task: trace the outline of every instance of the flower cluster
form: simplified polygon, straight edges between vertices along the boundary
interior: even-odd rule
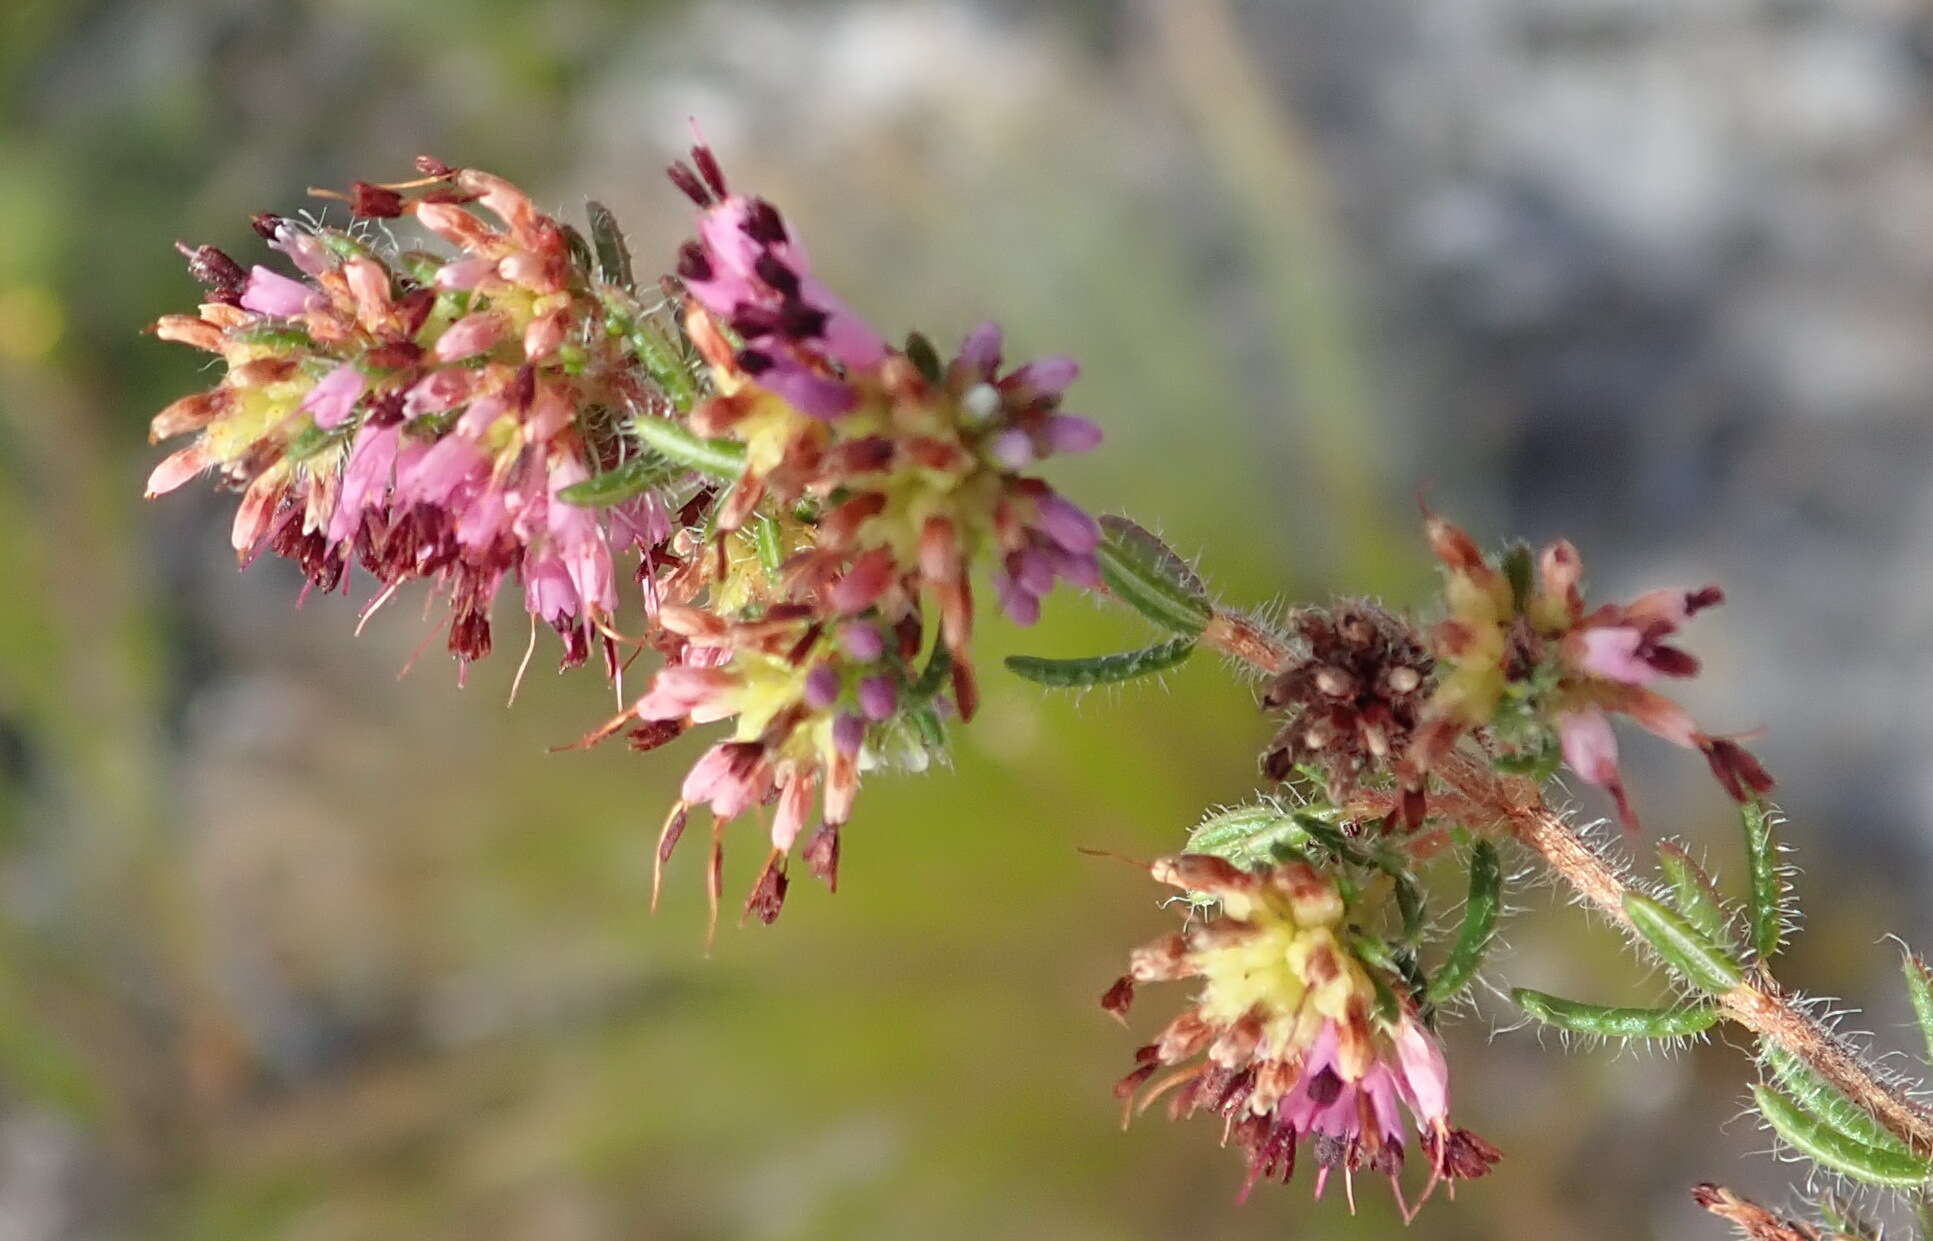
[[[1483,1176],[1500,1156],[1487,1142],[1449,1123],[1448,1074],[1440,1046],[1404,1000],[1402,980],[1385,976],[1350,947],[1344,889],[1305,861],[1290,861],[1250,872],[1211,854],[1184,854],[1155,861],[1153,878],[1216,903],[1217,914],[1135,951],[1129,971],[1102,998],[1103,1007],[1124,1019],[1138,983],[1199,977],[1198,1000],[1137,1053],[1137,1066],[1115,1088],[1128,1109],[1138,1112],[1167,1094],[1171,1116],[1211,1111],[1245,1152],[1249,1170],[1244,1195],[1261,1178],[1292,1178],[1299,1144],[1306,1138],[1317,1167],[1315,1190],[1319,1196],[1332,1172],[1341,1168],[1353,1205],[1353,1173],[1365,1168],[1388,1177],[1401,1204],[1408,1112],[1431,1170],[1424,1197],[1441,1181]],[[1201,1058],[1149,1084],[1158,1072]]]
[[[300,273],[296,277],[259,264],[246,271],[215,247],[183,248],[208,297],[196,315],[167,315],[154,326],[158,335],[217,354],[227,369],[218,387],[176,401],[153,420],[153,438],[199,433],[154,469],[147,493],[161,495],[208,469],[243,492],[232,540],[244,564],[268,548],[297,562],[317,589],[334,589],[357,560],[382,584],[372,608],[413,579],[429,579],[450,604],[449,649],[466,665],[491,649],[490,605],[507,577],[522,582],[525,609],[564,638],[566,664],[582,663],[617,605],[613,549],[658,547],[671,533],[663,498],[651,492],[605,514],[558,499],[559,493],[616,464],[626,451],[619,429],[622,412],[663,406],[663,397],[640,372],[627,339],[570,231],[498,176],[424,160],[424,179],[399,188],[358,183],[347,197],[358,220],[409,219],[455,249],[446,254],[379,246],[370,224],[345,232],[262,215],[254,227]]]
[[[701,145],[671,176],[700,209],[699,237],[682,248],[675,270],[687,294],[684,329],[708,367],[709,395],[689,411],[688,432],[742,454],[743,467],[719,500],[709,544],[676,545],[653,582],[674,656],[625,718],[648,732],[730,719],[733,732],[694,765],[668,823],[661,858],[682,831],[688,810],[703,804],[718,826],[772,801],[771,855],[746,909],[770,920],[784,897],[786,860],[823,792],[818,824],[806,844],[807,864],[829,883],[835,881],[839,838],[861,770],[888,762],[922,766],[935,750],[945,716],[972,717],[979,694],[970,655],[973,565],[991,558],[993,587],[1008,617],[1028,625],[1058,580],[1097,587],[1099,527],[1089,515],[1022,470],[1054,452],[1086,450],[1101,438],[1093,423],[1059,409],[1077,366],[1057,357],[1003,371],[999,329],[983,326],[944,364],[920,336],[896,349],[816,278],[799,239],[770,202],[731,193],[711,152]]]
[[[1288,780],[1304,764],[1321,769],[1330,801],[1340,801],[1369,773],[1383,773],[1394,759],[1407,751],[1432,684],[1433,661],[1405,623],[1367,602],[1349,602],[1327,611],[1309,609],[1294,618],[1302,653],[1271,681],[1263,694],[1262,705],[1287,717],[1261,758],[1264,774],[1276,781]],[[1424,806],[1420,790],[1412,790],[1398,806],[1405,827],[1420,827]]]
[[[1700,669],[1697,659],[1670,643],[1682,626],[1697,613],[1724,600],[1718,588],[1652,591],[1624,605],[1606,604],[1587,611],[1581,592],[1582,564],[1575,547],[1560,539],[1535,556],[1520,546],[1492,565],[1468,534],[1443,519],[1430,517],[1427,533],[1446,574],[1447,615],[1431,636],[1439,662],[1437,683],[1403,764],[1411,788],[1420,788],[1431,766],[1472,729],[1484,729],[1502,751],[1502,761],[1533,771],[1547,770],[1557,753],[1583,779],[1610,791],[1627,826],[1637,822],[1619,776],[1616,742],[1608,716],[1621,713],[1667,741],[1703,752],[1716,778],[1737,801],[1751,801],[1770,791],[1773,781],[1754,757],[1735,741],[1702,732],[1683,708],[1651,687],[1661,679],[1691,677]]]

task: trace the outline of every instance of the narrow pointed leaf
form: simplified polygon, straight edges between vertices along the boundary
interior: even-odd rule
[[[640,364],[653,381],[680,413],[688,413],[699,400],[699,389],[678,346],[666,339],[657,328],[647,323],[639,323],[628,337]]]
[[[1909,953],[1901,963],[1912,1008],[1928,1049],[1928,1063],[1933,1065],[1933,974],[1923,960]]]
[[[1311,837],[1292,814],[1276,806],[1262,804],[1235,808],[1209,816],[1191,832],[1186,852],[1218,856],[1245,868],[1273,861],[1277,848],[1304,849],[1311,843]]]
[[[1110,592],[1153,622],[1183,635],[1198,636],[1214,615],[1204,584],[1184,560],[1152,533],[1125,517],[1110,515],[1099,518],[1104,538],[1096,551],[1104,580]]]
[[[604,281],[629,291],[636,289],[632,261],[628,246],[611,210],[599,201],[592,200],[586,203],[591,241],[595,254],[599,277]]]
[[[1778,868],[1773,813],[1764,803],[1754,802],[1742,806],[1741,819],[1746,847],[1749,883],[1748,910],[1752,950],[1762,960],[1770,959],[1780,949],[1785,924],[1787,888]]]
[[[1030,656],[1011,656],[1004,661],[1009,670],[1036,683],[1056,688],[1074,688],[1123,682],[1165,671],[1185,662],[1195,646],[1194,636],[1186,636],[1136,650],[1080,659],[1061,660]]]
[[[1432,978],[1425,996],[1427,1005],[1440,1006],[1460,993],[1476,975],[1494,938],[1502,895],[1502,873],[1495,846],[1489,840],[1479,840],[1472,850],[1469,891],[1462,925],[1445,961]]]
[[[1857,1142],[1902,1154],[1911,1153],[1906,1144],[1791,1053],[1778,1045],[1768,1042],[1762,1045],[1760,1060],[1770,1079],[1803,1111]]]
[[[632,426],[641,441],[663,457],[684,467],[721,479],[735,480],[744,473],[746,456],[744,445],[729,440],[701,438],[673,419],[646,416],[634,419]]]
[[[1740,969],[1725,951],[1691,924],[1685,917],[1638,893],[1630,892],[1624,896],[1624,909],[1636,930],[1674,971],[1697,987],[1715,993],[1727,992],[1741,981]]]
[[[1696,1035],[1710,1028],[1719,1018],[1718,1008],[1706,1003],[1665,1007],[1622,1007],[1591,1004],[1567,999],[1520,987],[1512,991],[1512,999],[1521,1010],[1538,1021],[1574,1033],[1620,1039],[1673,1039]]]
[[[1853,1140],[1795,1105],[1789,1098],[1764,1085],[1753,1085],[1753,1092],[1761,1113],[1780,1138],[1824,1168],[1876,1185],[1906,1188],[1921,1187],[1933,1173],[1933,1164],[1915,1156],[1881,1149]]]
[[[1697,929],[1716,942],[1725,943],[1731,939],[1730,925],[1720,897],[1710,876],[1675,842],[1663,841],[1658,847],[1660,865],[1672,885],[1674,904]]]
[[[654,453],[644,453],[610,470],[560,490],[556,495],[568,503],[584,507],[605,507],[621,503],[669,482],[683,472],[684,467],[677,465]]]

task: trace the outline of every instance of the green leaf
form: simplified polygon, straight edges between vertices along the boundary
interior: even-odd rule
[[[1933,973],[1921,959],[1908,952],[1904,958],[1902,966],[1911,1005],[1928,1048],[1928,1063],[1933,1065]]]
[[[1010,656],[1004,661],[1009,670],[1027,679],[1055,688],[1074,688],[1123,682],[1165,671],[1183,663],[1192,652],[1196,639],[1191,635],[1136,650],[1080,659],[1061,660],[1030,656]]]
[[[1771,1080],[1791,1098],[1795,1106],[1854,1141],[1899,1154],[1910,1154],[1910,1147],[1785,1048],[1768,1041],[1761,1045],[1760,1060]]]
[[[1472,849],[1469,890],[1463,922],[1447,957],[1430,982],[1424,999],[1429,1006],[1440,1006],[1460,993],[1475,976],[1494,938],[1502,894],[1502,875],[1496,848],[1489,840],[1479,840]]]
[[[605,282],[630,291],[636,290],[632,260],[627,244],[611,210],[600,202],[591,199],[586,205],[592,245],[595,251],[598,276]]]
[[[556,495],[569,504],[584,507],[605,507],[621,503],[672,480],[683,472],[683,468],[653,453],[648,453],[635,457],[613,469],[561,489]]]
[[[1781,946],[1786,917],[1785,901],[1789,892],[1778,870],[1773,813],[1764,803],[1752,802],[1741,807],[1741,820],[1745,839],[1749,881],[1748,909],[1751,947],[1760,960],[1769,960]]]
[[[1393,874],[1394,893],[1403,929],[1402,942],[1406,944],[1414,944],[1422,937],[1425,927],[1425,909],[1421,892],[1413,878],[1406,874]]]
[[[1742,980],[1739,968],[1726,952],[1696,928],[1683,916],[1638,893],[1627,891],[1622,906],[1636,930],[1674,971],[1697,987],[1715,993],[1727,992]]]
[[[1696,1035],[1710,1028],[1720,1018],[1717,1007],[1705,1003],[1658,1008],[1605,1006],[1575,1001],[1520,987],[1512,991],[1512,999],[1523,1012],[1539,1021],[1573,1033],[1619,1039],[1673,1039]]]
[[[1753,1092],[1761,1113],[1782,1140],[1823,1167],[1872,1184],[1905,1188],[1921,1187],[1933,1173],[1933,1163],[1915,1156],[1882,1149],[1854,1140],[1795,1105],[1790,1099],[1765,1085],[1753,1085]]]
[[[1209,816],[1190,833],[1186,852],[1223,857],[1240,867],[1247,868],[1274,861],[1278,849],[1302,850],[1311,843],[1311,837],[1294,815],[1277,806],[1265,803],[1223,811]]]
[[[1158,537],[1125,517],[1109,515],[1099,518],[1104,538],[1096,551],[1104,580],[1111,593],[1155,623],[1191,638],[1200,635],[1214,614],[1205,588],[1193,570]]]
[[[643,415],[633,420],[632,426],[639,438],[652,449],[671,461],[695,471],[726,480],[735,480],[744,473],[746,453],[744,445],[729,440],[700,438],[677,420]]]
[[[1658,847],[1660,865],[1672,885],[1674,903],[1699,931],[1715,942],[1730,942],[1731,932],[1722,901],[1710,877],[1690,857],[1681,846],[1671,841],[1661,841]]]

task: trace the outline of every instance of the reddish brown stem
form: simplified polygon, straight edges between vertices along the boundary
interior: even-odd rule
[[[1774,979],[1761,968],[1716,1001],[1727,1017],[1795,1056],[1920,1154],[1933,1154],[1933,1114],[1883,1083],[1813,1018],[1790,1001]],[[1546,804],[1540,788],[1530,780],[1499,774],[1471,756],[1459,752],[1440,764],[1435,773],[1468,804],[1463,808],[1491,818],[1534,852],[1583,899],[1628,931],[1633,930],[1623,907],[1627,888],[1621,876]],[[1218,610],[1203,634],[1203,642],[1272,675],[1291,659],[1288,646],[1245,616]]]

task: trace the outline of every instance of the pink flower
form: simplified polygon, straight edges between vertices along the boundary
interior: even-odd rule
[[[508,325],[502,315],[488,310],[470,314],[456,321],[438,338],[434,347],[434,355],[439,361],[450,362],[472,357],[490,350],[503,338]]]
[[[401,435],[400,425],[380,426],[365,425],[358,434],[345,467],[335,509],[330,519],[327,536],[331,546],[339,546],[354,537],[367,510],[381,502],[392,481]]]
[[[304,398],[300,407],[310,413],[316,425],[325,430],[334,429],[349,418],[366,387],[365,377],[354,362],[344,362],[325,375]]]
[[[260,265],[251,268],[239,302],[243,308],[264,315],[281,318],[295,317],[326,304],[326,300],[321,293],[307,285]]]

